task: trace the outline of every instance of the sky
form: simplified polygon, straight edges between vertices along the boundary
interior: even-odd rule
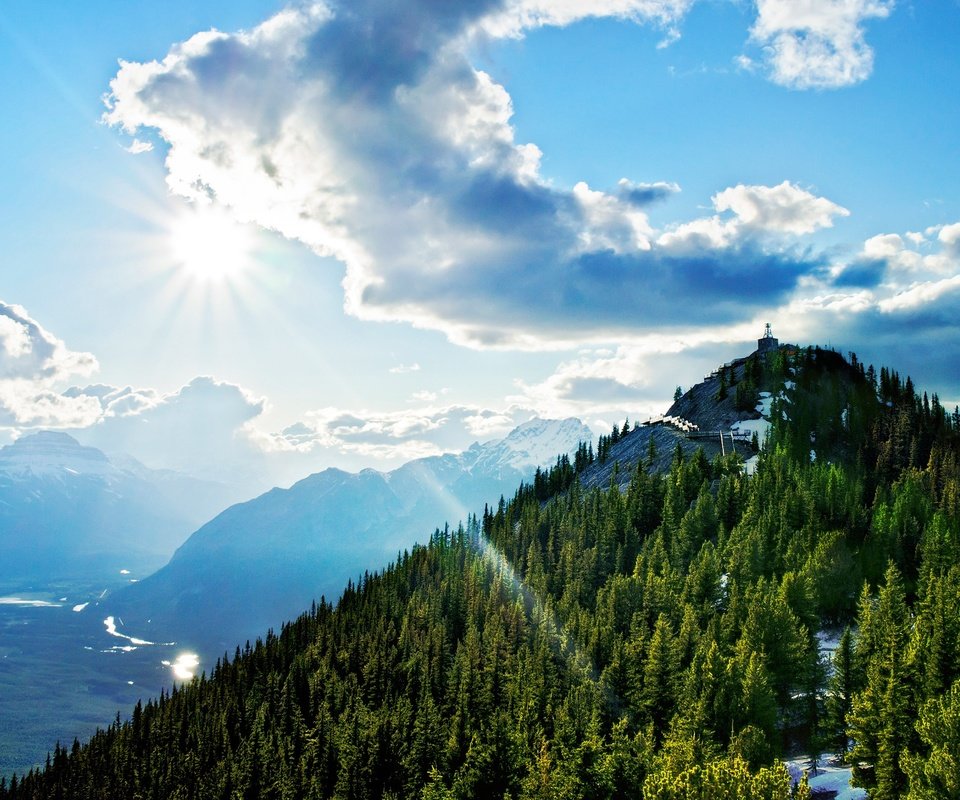
[[[780,340],[856,351],[866,362],[892,365],[953,407],[960,399],[960,7],[958,0],[439,0],[281,3],[274,0],[151,3],[95,0],[86,3],[0,3],[0,164],[4,177],[0,208],[0,444],[39,429],[61,429],[109,453],[126,452],[145,463],[261,490],[330,466],[383,468],[503,435],[526,418],[577,416],[599,433],[627,417],[641,420],[665,410],[677,385],[689,386],[718,364],[749,353],[768,320]]]

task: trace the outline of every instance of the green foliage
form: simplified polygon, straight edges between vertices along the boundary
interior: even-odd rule
[[[742,475],[737,460],[686,456],[678,446],[668,474],[648,474],[655,444],[624,487],[585,490],[576,478],[632,432],[627,422],[565,457],[461,529],[437,531],[427,546],[402,554],[391,568],[348,587],[336,607],[322,600],[306,615],[218,663],[212,673],[145,704],[69,752],[57,745],[46,768],[0,784],[0,798],[349,798],[443,800],[474,798],[790,798],[790,779],[775,761],[789,741],[817,749],[822,740],[842,754],[852,739],[856,778],[875,797],[957,797],[960,700],[960,415],[947,416],[937,400],[919,400],[896,373],[868,371],[827,351],[781,351],[720,373],[721,385],[744,387],[795,380],[787,403],[775,408],[773,434],[753,476]],[[827,622],[847,626],[827,677],[814,634]],[[810,796],[803,782],[794,795]]]
[[[715,401],[722,401],[727,397],[728,387],[729,386],[725,367],[721,367],[719,374],[719,378],[718,387],[714,397]]]
[[[825,743],[830,745],[839,758],[845,759],[848,751],[848,721],[852,706],[853,695],[860,687],[854,664],[853,641],[851,630],[848,626],[842,634],[832,660],[832,672],[828,686],[827,709],[825,724]]]
[[[854,696],[848,721],[854,744],[850,757],[854,767],[854,782],[869,789],[872,797],[884,799],[900,797],[906,788],[906,779],[901,762],[901,754],[912,741],[911,730],[915,712],[912,703],[911,671],[907,659],[907,644],[910,633],[910,614],[900,573],[892,563],[885,573],[885,584],[872,604],[861,610],[861,633],[857,654],[863,663],[866,679],[866,687]]]
[[[960,681],[956,681],[944,696],[931,698],[923,706],[916,727],[923,746],[928,752],[926,757],[910,753],[905,760],[910,786],[907,800],[957,800],[960,796]]]
[[[717,761],[704,765],[696,765],[677,775],[659,773],[648,778],[644,785],[643,796],[645,800],[788,800],[791,796],[790,778],[784,766],[765,768],[752,773],[744,760],[736,758],[729,761]]]

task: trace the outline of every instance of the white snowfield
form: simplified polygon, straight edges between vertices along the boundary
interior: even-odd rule
[[[756,433],[760,444],[763,445],[766,436],[771,426],[770,417],[774,398],[770,392],[764,391],[759,393],[759,401],[756,406],[756,411],[761,414],[761,418],[753,420],[742,420],[732,426],[731,430],[736,433],[745,434],[751,436]],[[781,407],[790,402],[787,392],[794,390],[796,385],[794,381],[785,381],[781,390],[777,395],[777,399],[781,402]],[[784,419],[788,418],[785,408],[782,412]]]
[[[94,475],[107,478],[119,476],[122,472],[109,461],[103,453],[95,448],[82,446],[68,434],[51,431],[42,431],[24,437],[13,444],[0,449],[0,473],[15,477],[39,476],[48,477],[60,477],[72,475]]]
[[[851,766],[836,764],[832,754],[825,753],[820,756],[820,764],[815,773],[809,770],[809,756],[801,756],[785,762],[793,783],[798,783],[804,774],[808,774],[808,784],[814,793],[836,792],[836,800],[864,800],[867,796],[866,789],[850,786]]]
[[[592,432],[577,419],[568,418],[561,420],[534,419],[520,425],[503,439],[473,446],[485,451],[481,457],[483,461],[495,462],[504,467],[512,467],[520,471],[532,470],[539,466],[549,468],[555,463],[558,454],[575,452],[578,441],[592,442]]]
[[[762,415],[761,419],[747,420],[742,420],[736,423],[731,428],[731,432],[752,437],[755,432],[761,445],[762,445],[771,426],[769,419],[773,400],[771,393],[765,391],[759,393],[759,401],[756,406],[756,411]]]

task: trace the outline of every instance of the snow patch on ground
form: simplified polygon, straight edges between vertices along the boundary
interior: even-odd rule
[[[751,437],[755,432],[759,443],[762,446],[771,427],[769,419],[772,409],[773,397],[770,392],[764,391],[759,393],[759,401],[756,405],[756,411],[762,415],[760,419],[740,420],[731,427],[731,431],[737,434],[744,434]],[[756,455],[745,462],[745,474],[754,474],[756,467]]]
[[[756,406],[756,410],[764,416],[769,418],[773,398],[770,392],[763,391],[759,393],[759,401]]]
[[[839,642],[843,632],[843,628],[832,628],[830,629],[822,629],[816,632],[816,638],[818,643],[819,651],[829,659],[832,658],[833,654],[839,646]]]
[[[734,433],[738,433],[751,435],[756,432],[761,446],[764,441],[767,433],[772,424],[766,419],[756,419],[754,420],[742,420],[734,424],[731,429]]]
[[[811,789],[814,793],[836,792],[836,800],[864,800],[867,796],[866,789],[850,786],[851,766],[838,764],[830,753],[823,753],[820,758],[820,765],[815,773],[809,771],[809,756],[800,756],[785,762],[788,771],[794,784],[798,783],[804,774],[808,774],[808,782]]]

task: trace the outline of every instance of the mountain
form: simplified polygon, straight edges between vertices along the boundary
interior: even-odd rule
[[[600,439],[601,457],[585,467],[577,477],[584,487],[608,488],[613,481],[622,489],[629,485],[634,467],[641,463],[649,474],[669,472],[678,448],[686,459],[702,449],[707,460],[736,451],[748,463],[753,457],[771,423],[771,406],[774,395],[792,392],[795,383],[764,357],[757,352],[722,365],[677,398],[662,416],[635,426],[631,431],[617,431]],[[796,346],[785,345],[782,352],[796,352]],[[758,433],[756,443],[752,439],[752,432]]]
[[[223,506],[226,488],[173,473],[153,471],[129,461],[121,467],[96,448],[83,446],[66,433],[48,431],[27,435],[0,450],[0,580],[17,580],[83,577],[92,578],[125,567],[158,567],[197,524]]]
[[[767,429],[752,472],[738,455],[687,454],[680,439],[696,442],[696,430],[673,419],[601,437],[593,454],[583,448],[462,528],[439,532],[380,572],[348,587],[337,604],[319,603],[281,629],[215,664],[208,676],[134,708],[128,721],[116,720],[85,745],[55,749],[46,767],[0,787],[0,800],[81,797],[395,798],[425,800],[577,798],[671,800],[707,798],[956,797],[960,727],[960,408],[948,414],[936,396],[918,395],[910,381],[815,348],[779,348],[743,369],[726,365],[685,396],[688,412],[726,435],[750,422]],[[680,431],[667,472],[649,468],[656,458],[626,459],[627,450],[661,429]],[[630,477],[624,488],[582,485],[594,465],[617,463]],[[821,765],[831,754],[830,792],[814,791]],[[334,474],[309,478],[335,495],[345,477]],[[810,766],[811,780],[787,769],[782,758]],[[732,390],[737,414],[722,405]],[[350,479],[374,487],[370,474]]]
[[[215,656],[299,613],[322,595],[336,599],[348,580],[383,567],[399,552],[427,539],[435,528],[465,520],[533,476],[537,467],[554,463],[559,453],[571,453],[592,434],[579,420],[532,420],[516,428],[505,439],[470,446],[465,452],[418,459],[387,473],[368,469],[354,474],[331,468],[305,478],[287,489],[274,489],[253,500],[230,507],[196,531],[161,570],[114,596],[106,605],[109,612],[122,620],[127,630],[150,640],[173,639]]]

